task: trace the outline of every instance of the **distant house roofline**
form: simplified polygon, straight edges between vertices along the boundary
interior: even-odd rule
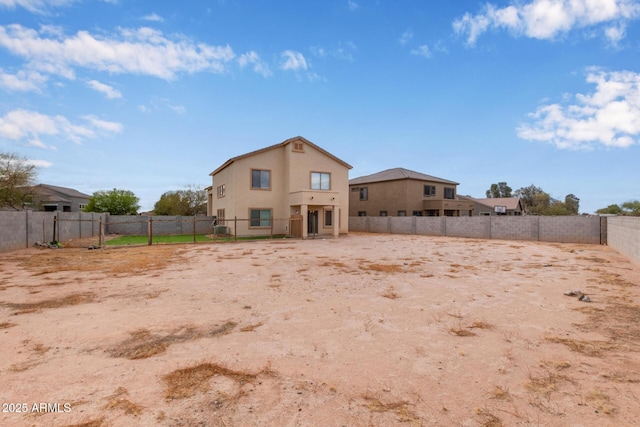
[[[78,198],[90,198],[91,196],[80,192],[75,189],[47,184],[39,184],[33,187],[38,191],[40,196],[56,196],[59,194],[69,197]],[[69,201],[67,200],[59,200],[62,201]]]
[[[406,169],[404,168],[392,168],[373,174],[355,178],[349,181],[349,185],[357,185],[380,182],[393,181],[397,180],[410,179],[428,182],[434,182],[452,185],[459,185],[459,183],[441,178]]]

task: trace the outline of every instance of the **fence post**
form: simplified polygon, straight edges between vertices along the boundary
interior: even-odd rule
[[[52,241],[55,242],[56,240],[56,231],[57,219],[57,215],[54,215],[53,222],[53,237]]]
[[[194,243],[198,242],[197,241],[196,236],[196,217],[194,214],[193,219],[193,235]]]
[[[237,240],[237,216],[234,216],[234,241]]]
[[[148,223],[148,245],[152,245],[152,241],[153,229],[152,223],[153,221],[151,216],[149,216]]]
[[[273,218],[270,218],[270,238],[272,241],[273,237]]]
[[[104,249],[105,247],[104,225],[103,223],[102,217],[102,215],[99,220],[99,246]]]

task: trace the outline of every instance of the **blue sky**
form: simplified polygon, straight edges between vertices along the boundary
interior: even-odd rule
[[[229,158],[301,135],[353,165],[350,179],[397,166],[459,182],[458,193],[482,198],[492,183],[506,181],[514,190],[533,184],[560,200],[571,192],[580,198],[580,212],[592,213],[599,208],[640,197],[640,0],[510,0],[506,1],[384,0],[270,1],[263,0],[177,1],[79,0],[0,0],[0,150],[19,154],[38,166],[38,182],[70,187],[88,193],[115,188],[131,190],[141,199],[141,210],[149,210],[165,191],[212,184],[208,174]]]

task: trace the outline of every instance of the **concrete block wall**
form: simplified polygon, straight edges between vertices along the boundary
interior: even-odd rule
[[[391,218],[393,217],[389,217],[389,227],[390,233],[397,234],[416,234],[416,217],[395,217],[392,221]]]
[[[64,212],[0,211],[0,252],[22,249],[31,247],[37,242],[51,242],[54,238],[54,218],[58,218],[55,222],[55,239],[62,242],[68,240],[89,237],[98,237],[100,233],[100,219],[105,226],[105,233],[113,233],[129,235],[147,235],[149,217],[143,216],[110,216],[109,214],[78,212]],[[188,234],[193,233],[194,217],[176,217],[153,216],[153,235]],[[196,234],[211,234],[213,217],[197,216],[196,221]]]
[[[481,217],[445,217],[446,232],[446,236],[455,237],[462,237],[487,239],[491,238],[491,216],[483,216]]]
[[[635,263],[640,265],[640,217],[629,217],[617,216],[617,217],[607,217],[607,244],[622,254],[630,258]]]
[[[25,248],[27,245],[27,215],[28,215],[27,211],[13,212],[8,211],[6,212],[1,212],[0,219],[0,251],[7,251]]]
[[[490,230],[492,239],[510,240],[539,241],[539,221],[540,217],[536,216],[523,216],[517,217],[495,216],[491,216],[491,225]]]
[[[378,233],[419,234],[424,235],[491,239],[540,241],[568,243],[602,244],[602,230],[601,217],[595,216],[546,217],[540,216],[525,216],[521,217],[501,216],[488,216],[484,217],[350,217],[349,231],[361,231]]]
[[[416,234],[436,236],[446,236],[446,222],[445,217],[415,217],[415,224]]]
[[[539,240],[547,242],[574,243],[597,244],[601,244],[601,237],[600,216],[566,216],[551,217],[539,216],[540,223],[539,228]]]
[[[170,216],[119,216],[109,215],[107,221],[107,225],[104,232],[110,234],[133,235],[148,235],[149,220],[151,219],[152,223],[153,235],[170,235],[189,234],[193,233],[194,217]],[[206,234],[212,232],[213,217],[203,216],[196,216],[196,234]]]

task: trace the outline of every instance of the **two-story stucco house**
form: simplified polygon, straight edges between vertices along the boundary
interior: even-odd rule
[[[268,147],[229,159],[211,173],[212,185],[208,189],[208,215],[216,216],[219,223],[236,229],[232,231],[240,236],[279,234],[305,238],[310,235],[322,235],[337,236],[348,231],[348,172],[352,166],[302,137],[298,136]]]
[[[448,180],[401,168],[394,168],[373,174],[352,179],[349,182],[350,191],[349,200],[350,216],[471,216],[473,211],[473,202],[458,199],[456,192],[458,183]]]

